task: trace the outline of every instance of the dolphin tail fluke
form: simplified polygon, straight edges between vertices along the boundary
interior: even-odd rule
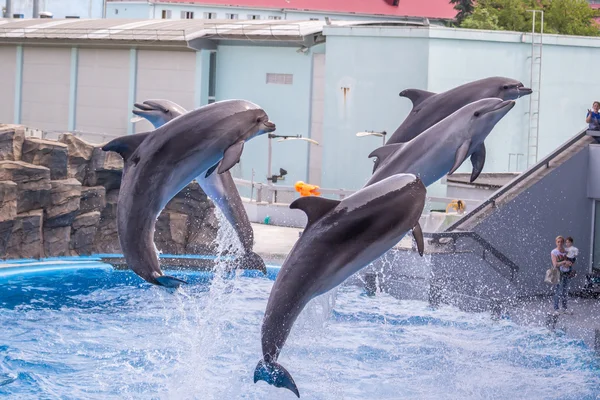
[[[300,397],[298,389],[290,373],[281,365],[275,362],[267,362],[261,359],[256,368],[254,374],[254,383],[260,380],[262,380],[275,387],[286,388],[293,392],[298,398]]]
[[[265,263],[263,259],[259,255],[252,251],[247,251],[243,256],[241,260],[241,269],[247,269],[258,270],[262,272],[266,275],[267,271]]]
[[[170,288],[175,288],[179,287],[182,283],[187,284],[187,282],[183,280],[170,276],[169,276],[164,275],[159,277],[155,278],[159,283],[162,287],[163,286]]]

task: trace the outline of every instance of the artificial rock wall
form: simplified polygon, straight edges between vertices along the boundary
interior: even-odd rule
[[[100,146],[90,144],[69,133],[61,134],[57,141],[26,137],[24,126],[0,124],[0,258],[6,259],[50,257],[107,253],[121,253],[116,226],[116,210],[123,165],[123,159],[116,153],[102,151]],[[210,254],[214,252],[214,242],[218,227],[213,205],[194,180],[169,202],[159,217],[156,225],[155,242],[158,249],[167,254]]]

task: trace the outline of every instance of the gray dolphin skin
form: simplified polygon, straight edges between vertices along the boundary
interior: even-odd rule
[[[262,258],[253,251],[254,241],[253,229],[246,212],[241,198],[230,171],[219,174],[212,174],[207,177],[204,170],[196,179],[205,193],[220,209],[235,231],[244,249],[244,254],[241,260],[236,260],[241,269],[257,269],[266,274],[266,266]],[[177,117],[188,112],[185,108],[171,101],[162,99],[152,99],[136,104],[133,113],[146,119],[157,128]]]
[[[369,186],[398,173],[412,173],[419,177],[425,186],[429,186],[446,174],[450,175],[460,167],[467,157],[471,157],[473,168],[470,179],[471,183],[478,177],[484,167],[486,151],[484,141],[497,123],[502,118],[514,107],[516,101],[491,98],[477,101],[465,106],[408,142],[382,146],[371,153],[368,157],[379,157],[380,165],[365,186]]]
[[[439,94],[417,89],[407,89],[399,93],[400,97],[405,97],[411,100],[413,104],[412,110],[403,122],[389,138],[386,144],[405,143],[412,139],[440,121],[472,102],[486,98],[499,98],[503,100],[514,100],[532,93],[531,89],[527,88],[519,81],[505,77],[490,77],[468,83]],[[377,168],[380,162],[376,158],[373,173]]]
[[[245,100],[228,100],[213,103],[177,117],[154,131],[120,137],[115,139],[103,146],[103,151],[115,151],[123,157],[125,166],[117,206],[117,227],[120,244],[128,266],[138,275],[150,283],[170,287],[176,287],[185,281],[162,274],[154,241],[155,222],[160,212],[171,199],[204,170],[206,175],[226,172],[239,161],[245,142],[259,135],[275,130],[275,124],[270,121],[265,111],[257,105]]]
[[[158,128],[173,119],[183,114],[187,113],[187,110],[179,105],[171,101],[163,99],[150,99],[140,103],[135,103],[132,113],[147,120],[156,128]]]
[[[412,229],[421,255],[423,254],[423,238],[419,222],[425,203],[426,189],[422,182],[413,174],[397,174],[356,192],[341,201],[317,197],[301,197],[290,205],[290,209],[300,209],[306,213],[308,221],[307,226],[282,265],[270,294],[262,326],[262,345],[263,357],[255,369],[254,382],[262,380],[274,386],[287,388],[300,397],[298,389],[290,373],[276,361],[296,319],[309,301],[341,284],[346,279],[382,255],[398,243],[407,232]]]

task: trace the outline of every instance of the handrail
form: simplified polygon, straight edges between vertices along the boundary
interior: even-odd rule
[[[233,178],[235,184],[240,186],[253,188],[256,187],[258,191],[275,191],[291,193],[296,193],[294,186],[284,185],[272,185],[260,182],[253,182],[248,180],[237,178]],[[355,190],[337,189],[320,188],[319,191],[322,194],[326,194],[335,195],[341,199],[356,192]],[[453,198],[445,197],[427,196],[426,200],[431,202],[448,203],[455,199]],[[467,205],[479,204],[481,200],[469,199],[460,199]],[[256,196],[261,197],[261,201],[263,196]],[[265,197],[269,198],[271,197],[267,196]]]
[[[473,217],[480,211],[489,205],[495,203],[495,200],[522,181],[544,166],[549,167],[550,161],[559,156],[564,151],[586,136],[587,128],[577,134],[536,164],[532,166],[499,189],[487,199],[477,207],[464,215],[464,216],[453,224],[446,228],[445,232],[453,231]]]
[[[451,232],[446,231],[442,232],[429,233],[425,232],[424,231],[423,236],[437,241],[441,238],[450,238],[454,240],[458,238],[465,237],[471,238],[481,245],[484,250],[488,250],[493,255],[501,262],[505,265],[510,268],[511,272],[510,281],[514,281],[515,275],[519,270],[519,266],[498,250],[485,239],[475,232],[471,231],[467,231]],[[503,276],[502,272],[495,267],[490,262],[490,266],[497,272]]]

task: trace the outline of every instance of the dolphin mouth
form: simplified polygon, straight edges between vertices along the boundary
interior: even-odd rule
[[[532,94],[533,90],[531,88],[523,87],[519,87],[517,88],[519,97],[521,97]]]
[[[160,111],[167,114],[168,110],[167,109],[159,104],[152,101],[145,101],[142,103],[134,103],[134,107],[140,110],[133,110],[134,113],[142,111],[147,111],[145,112],[154,111]]]
[[[486,114],[491,113],[505,109],[505,108],[509,107],[507,111],[511,109],[515,106],[516,102],[513,100],[506,100],[499,103],[490,109],[482,113],[482,114]]]
[[[272,132],[276,130],[276,126],[273,122],[269,120],[270,121],[263,122],[263,124],[265,127],[265,131],[268,132]]]

